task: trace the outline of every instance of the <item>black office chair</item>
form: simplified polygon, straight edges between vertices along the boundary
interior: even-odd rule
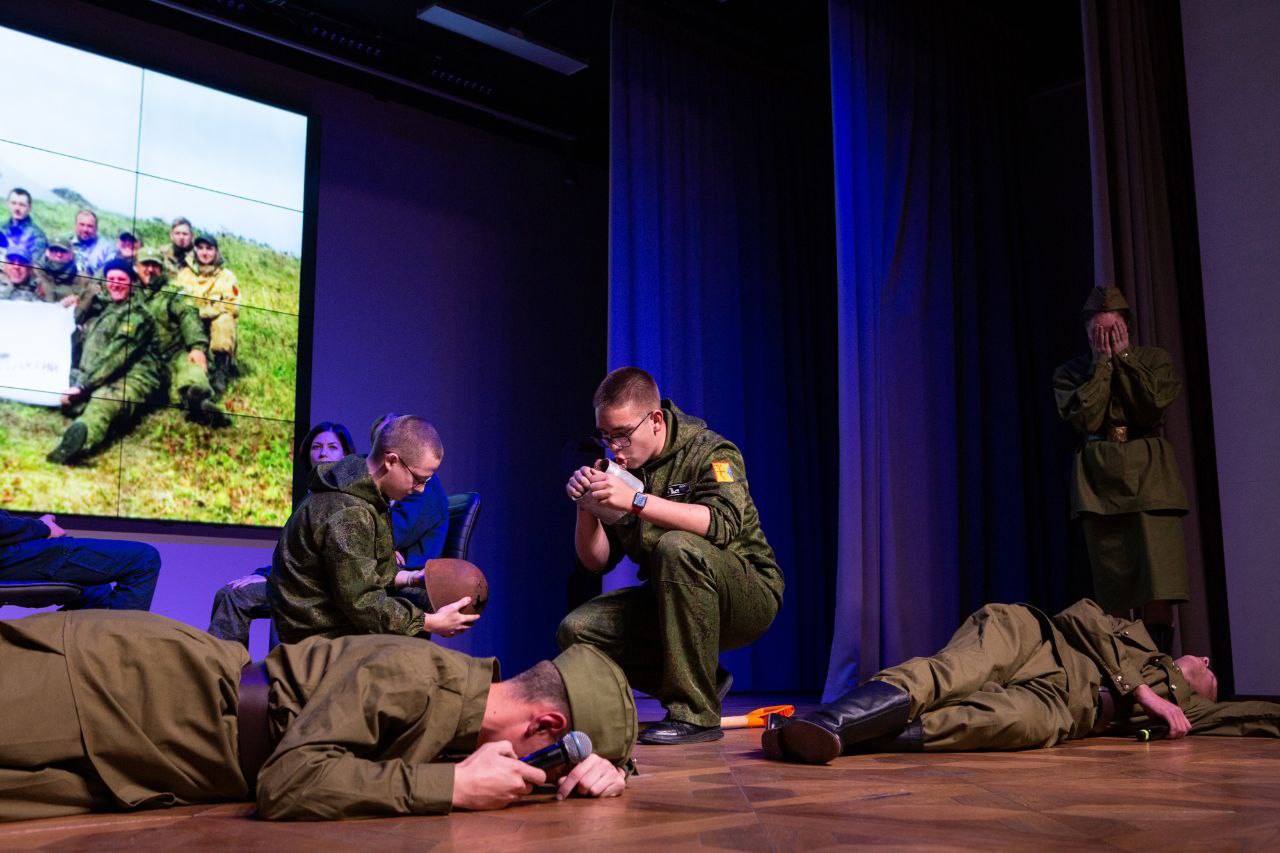
[[[14,605],[31,608],[40,608],[72,604],[80,599],[85,589],[77,584],[54,581],[0,581],[0,605]]]
[[[468,492],[448,496],[448,513],[449,519],[446,540],[441,557],[461,559],[467,559],[470,543],[478,517],[482,498],[478,492]]]

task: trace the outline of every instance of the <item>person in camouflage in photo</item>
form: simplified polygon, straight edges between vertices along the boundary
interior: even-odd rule
[[[595,645],[620,664],[634,686],[662,701],[667,719],[641,733],[641,742],[653,744],[693,743],[721,738],[720,703],[732,679],[718,667],[718,652],[748,645],[766,632],[781,604],[785,580],[766,539],[747,484],[742,457],[735,445],[661,397],[652,376],[637,367],[615,369],[602,382],[594,398],[598,443],[613,453],[615,461],[639,479],[643,487],[639,492],[617,477],[587,466],[574,471],[565,489],[578,506],[575,541],[578,559],[588,571],[611,571],[625,555],[638,564],[642,585],[601,594],[564,617],[556,637],[562,649],[579,642]],[[597,514],[605,510],[622,517],[606,525]]]
[[[153,249],[143,249],[134,266],[142,285],[137,297],[155,322],[154,346],[158,363],[162,369],[161,380],[167,388],[170,402],[185,408],[192,419],[213,426],[227,426],[230,420],[212,400],[213,392],[208,380],[207,367],[208,338],[195,306],[189,297],[168,287],[168,280],[160,253]]]
[[[133,293],[137,275],[127,261],[113,260],[103,270],[106,296],[94,298],[86,310],[78,313],[77,322],[85,326],[80,367],[73,372],[73,385],[62,398],[64,412],[75,417],[58,444],[46,457],[49,462],[67,463],[96,449],[114,432],[123,432],[153,399],[161,385],[161,368],[156,362],[154,348],[155,322]]]
[[[4,254],[4,261],[0,281],[0,299],[16,301],[38,302],[43,301],[38,289],[38,284],[32,274],[30,259],[21,251],[11,249]]]
[[[236,275],[227,269],[216,238],[209,235],[202,235],[194,240],[195,263],[179,270],[174,280],[175,287],[193,298],[209,337],[212,365],[209,372],[211,386],[218,395],[223,394],[234,369],[237,321],[241,296]]]
[[[272,621],[282,642],[295,643],[313,636],[333,637],[361,633],[415,635],[425,632],[449,635],[466,629],[478,616],[458,612],[471,601],[467,597],[430,614],[395,592],[401,588],[425,585],[423,572],[402,569],[397,563],[389,505],[413,493],[421,493],[440,464],[444,450],[437,432],[426,420],[415,416],[399,416],[382,426],[367,459],[354,454],[312,470],[307,496],[287,521],[273,555],[270,579]]]
[[[170,244],[161,250],[161,254],[167,273],[171,276],[175,276],[183,269],[191,266],[194,262],[194,256],[192,252],[194,233],[192,223],[184,217],[177,217],[171,222],[170,237]]]
[[[72,307],[83,305],[87,308],[89,300],[101,291],[94,279],[79,272],[74,252],[71,248],[69,239],[54,239],[49,242],[42,257],[36,263],[33,273],[42,298],[49,302],[56,302]]]

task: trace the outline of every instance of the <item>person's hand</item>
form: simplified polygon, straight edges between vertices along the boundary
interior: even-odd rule
[[[1115,325],[1109,330],[1108,337],[1108,345],[1112,354],[1116,355],[1120,355],[1129,349],[1129,337],[1127,328],[1122,325]]]
[[[574,471],[566,485],[566,492],[570,499],[576,501],[584,497],[590,489],[592,483],[600,481],[608,475],[588,466],[584,466]]]
[[[82,388],[73,386],[65,390],[60,399],[62,406],[69,406],[75,403],[77,398],[84,392]]]
[[[1168,739],[1180,738],[1189,734],[1192,726],[1186,715],[1180,707],[1173,703],[1160,698],[1146,685],[1142,685],[1135,692],[1135,698],[1149,715],[1159,719],[1169,727]]]
[[[1104,360],[1110,356],[1110,349],[1107,334],[1107,330],[1099,323],[1095,322],[1090,324],[1089,329],[1089,343],[1096,360]]]
[[[58,304],[65,308],[73,308],[78,304],[79,297],[73,294],[62,298]]]
[[[402,553],[398,550],[394,552],[395,561],[398,566],[405,566],[405,559]]]
[[[434,613],[428,613],[424,615],[424,627],[427,632],[445,637],[452,637],[464,632],[470,628],[472,623],[480,618],[480,614],[464,614],[458,611],[470,604],[472,599],[467,595],[459,600],[440,608]]]
[[[37,519],[42,522],[49,530],[48,538],[57,538],[65,536],[66,532],[55,522],[55,516],[51,514],[46,514]]]
[[[238,589],[256,583],[264,583],[268,580],[266,577],[256,574],[250,574],[233,579],[226,584],[227,588]]]
[[[615,797],[621,795],[626,787],[626,773],[599,755],[593,753],[577,765],[558,782],[557,799],[564,799],[574,793],[591,797]]]
[[[475,810],[499,809],[532,791],[533,786],[545,783],[546,775],[543,770],[519,761],[509,740],[483,744],[473,753],[455,766],[452,803],[454,807]]]
[[[206,354],[200,350],[193,349],[188,353],[187,360],[191,363],[196,365],[202,369],[207,369],[208,364]]]
[[[589,494],[592,501],[598,505],[625,512],[630,511],[633,499],[637,492],[617,477],[610,475],[602,475],[602,478],[591,483]]]

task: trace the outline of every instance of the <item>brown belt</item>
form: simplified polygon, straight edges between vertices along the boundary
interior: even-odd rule
[[[250,791],[254,790],[258,773],[272,751],[267,719],[269,684],[264,661],[244,665],[241,673],[237,714],[240,767]]]
[[[1146,438],[1157,438],[1161,436],[1161,431],[1159,427],[1145,432],[1138,431],[1130,432],[1128,425],[1114,425],[1107,428],[1105,433],[1091,433],[1085,436],[1086,442],[1105,441],[1119,443]]]
[[[1116,712],[1116,705],[1115,698],[1106,686],[1100,686],[1098,692],[1096,718],[1090,734],[1099,734],[1106,730],[1114,720]]]

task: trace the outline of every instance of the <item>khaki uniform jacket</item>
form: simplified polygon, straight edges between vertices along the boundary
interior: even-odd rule
[[[1092,601],[1085,598],[1052,618],[1070,648],[1094,665],[1094,672],[1087,675],[1089,693],[1096,696],[1097,686],[1102,683],[1119,699],[1116,720],[1136,728],[1151,720],[1139,707],[1135,708],[1131,695],[1139,685],[1146,684],[1159,696],[1179,706],[1191,722],[1193,735],[1245,736],[1280,736],[1280,704],[1262,701],[1215,702],[1194,692],[1171,657],[1160,653],[1141,622],[1119,619],[1106,614]],[[1065,654],[1064,663],[1072,674],[1072,697],[1084,695],[1075,682],[1081,667],[1069,663]]]
[[[147,612],[88,610],[37,615],[0,623],[0,662],[10,683],[0,696],[0,819],[20,819],[118,807],[138,808],[247,799],[249,791],[238,765],[238,702],[240,671],[249,658],[240,643],[222,641],[189,626]],[[275,749],[258,775],[259,814],[269,819],[324,819],[382,815],[447,813],[451,809],[454,766],[435,762],[444,752],[470,753],[476,746],[490,685],[498,676],[497,660],[472,658],[429,642],[403,637],[365,635],[279,646],[265,659],[269,679],[268,724]],[[78,768],[77,757],[86,757],[108,790],[41,773],[44,763]],[[61,785],[65,795],[32,798],[22,777],[31,785]],[[60,804],[52,811],[40,801]]]
[[[383,815],[442,814],[451,810],[454,779],[453,763],[433,763],[442,753],[465,754],[475,750],[490,686],[500,675],[496,659],[476,659],[417,638],[386,635],[359,635],[330,640],[314,638],[295,645],[280,645],[265,659],[270,682],[269,723],[276,748],[258,775],[257,792],[260,816],[270,819],[331,819]]]
[[[315,634],[331,637],[363,633],[414,635],[423,630],[424,611],[395,594],[394,580],[398,570],[387,501],[375,487],[362,456],[353,454],[335,463],[318,465],[312,472],[309,484],[310,492],[288,520],[273,555],[270,585],[273,620],[282,641],[292,644]]]
[[[74,260],[67,262],[61,270],[56,271],[42,264],[34,266],[32,273],[43,300],[50,302],[59,302],[68,295],[78,296],[78,308],[84,308],[96,293],[102,292],[95,279],[78,273]]]
[[[1172,446],[1163,438],[1152,434],[1161,426],[1164,410],[1176,399],[1181,387],[1167,351],[1153,347],[1133,347],[1123,355],[1095,362],[1091,356],[1081,356],[1056,369],[1053,382],[1058,414],[1083,436],[1105,436],[1112,426],[1126,426],[1131,436],[1129,441],[1088,440],[1076,454],[1072,484],[1072,517],[1084,512],[1108,515],[1161,510],[1187,511],[1188,505]]]
[[[710,525],[705,538],[712,544],[737,554],[766,578],[766,583],[780,601],[783,592],[784,580],[773,551],[762,530],[758,513],[749,491],[742,455],[733,443],[709,429],[705,421],[680,411],[671,400],[663,400],[662,407],[668,430],[666,445],[659,455],[631,473],[642,481],[646,493],[671,500],[706,505],[710,512]],[[641,580],[649,577],[647,565],[658,542],[668,530],[627,515],[617,523],[604,527],[611,549],[609,568],[615,567],[624,555],[637,563]]]

